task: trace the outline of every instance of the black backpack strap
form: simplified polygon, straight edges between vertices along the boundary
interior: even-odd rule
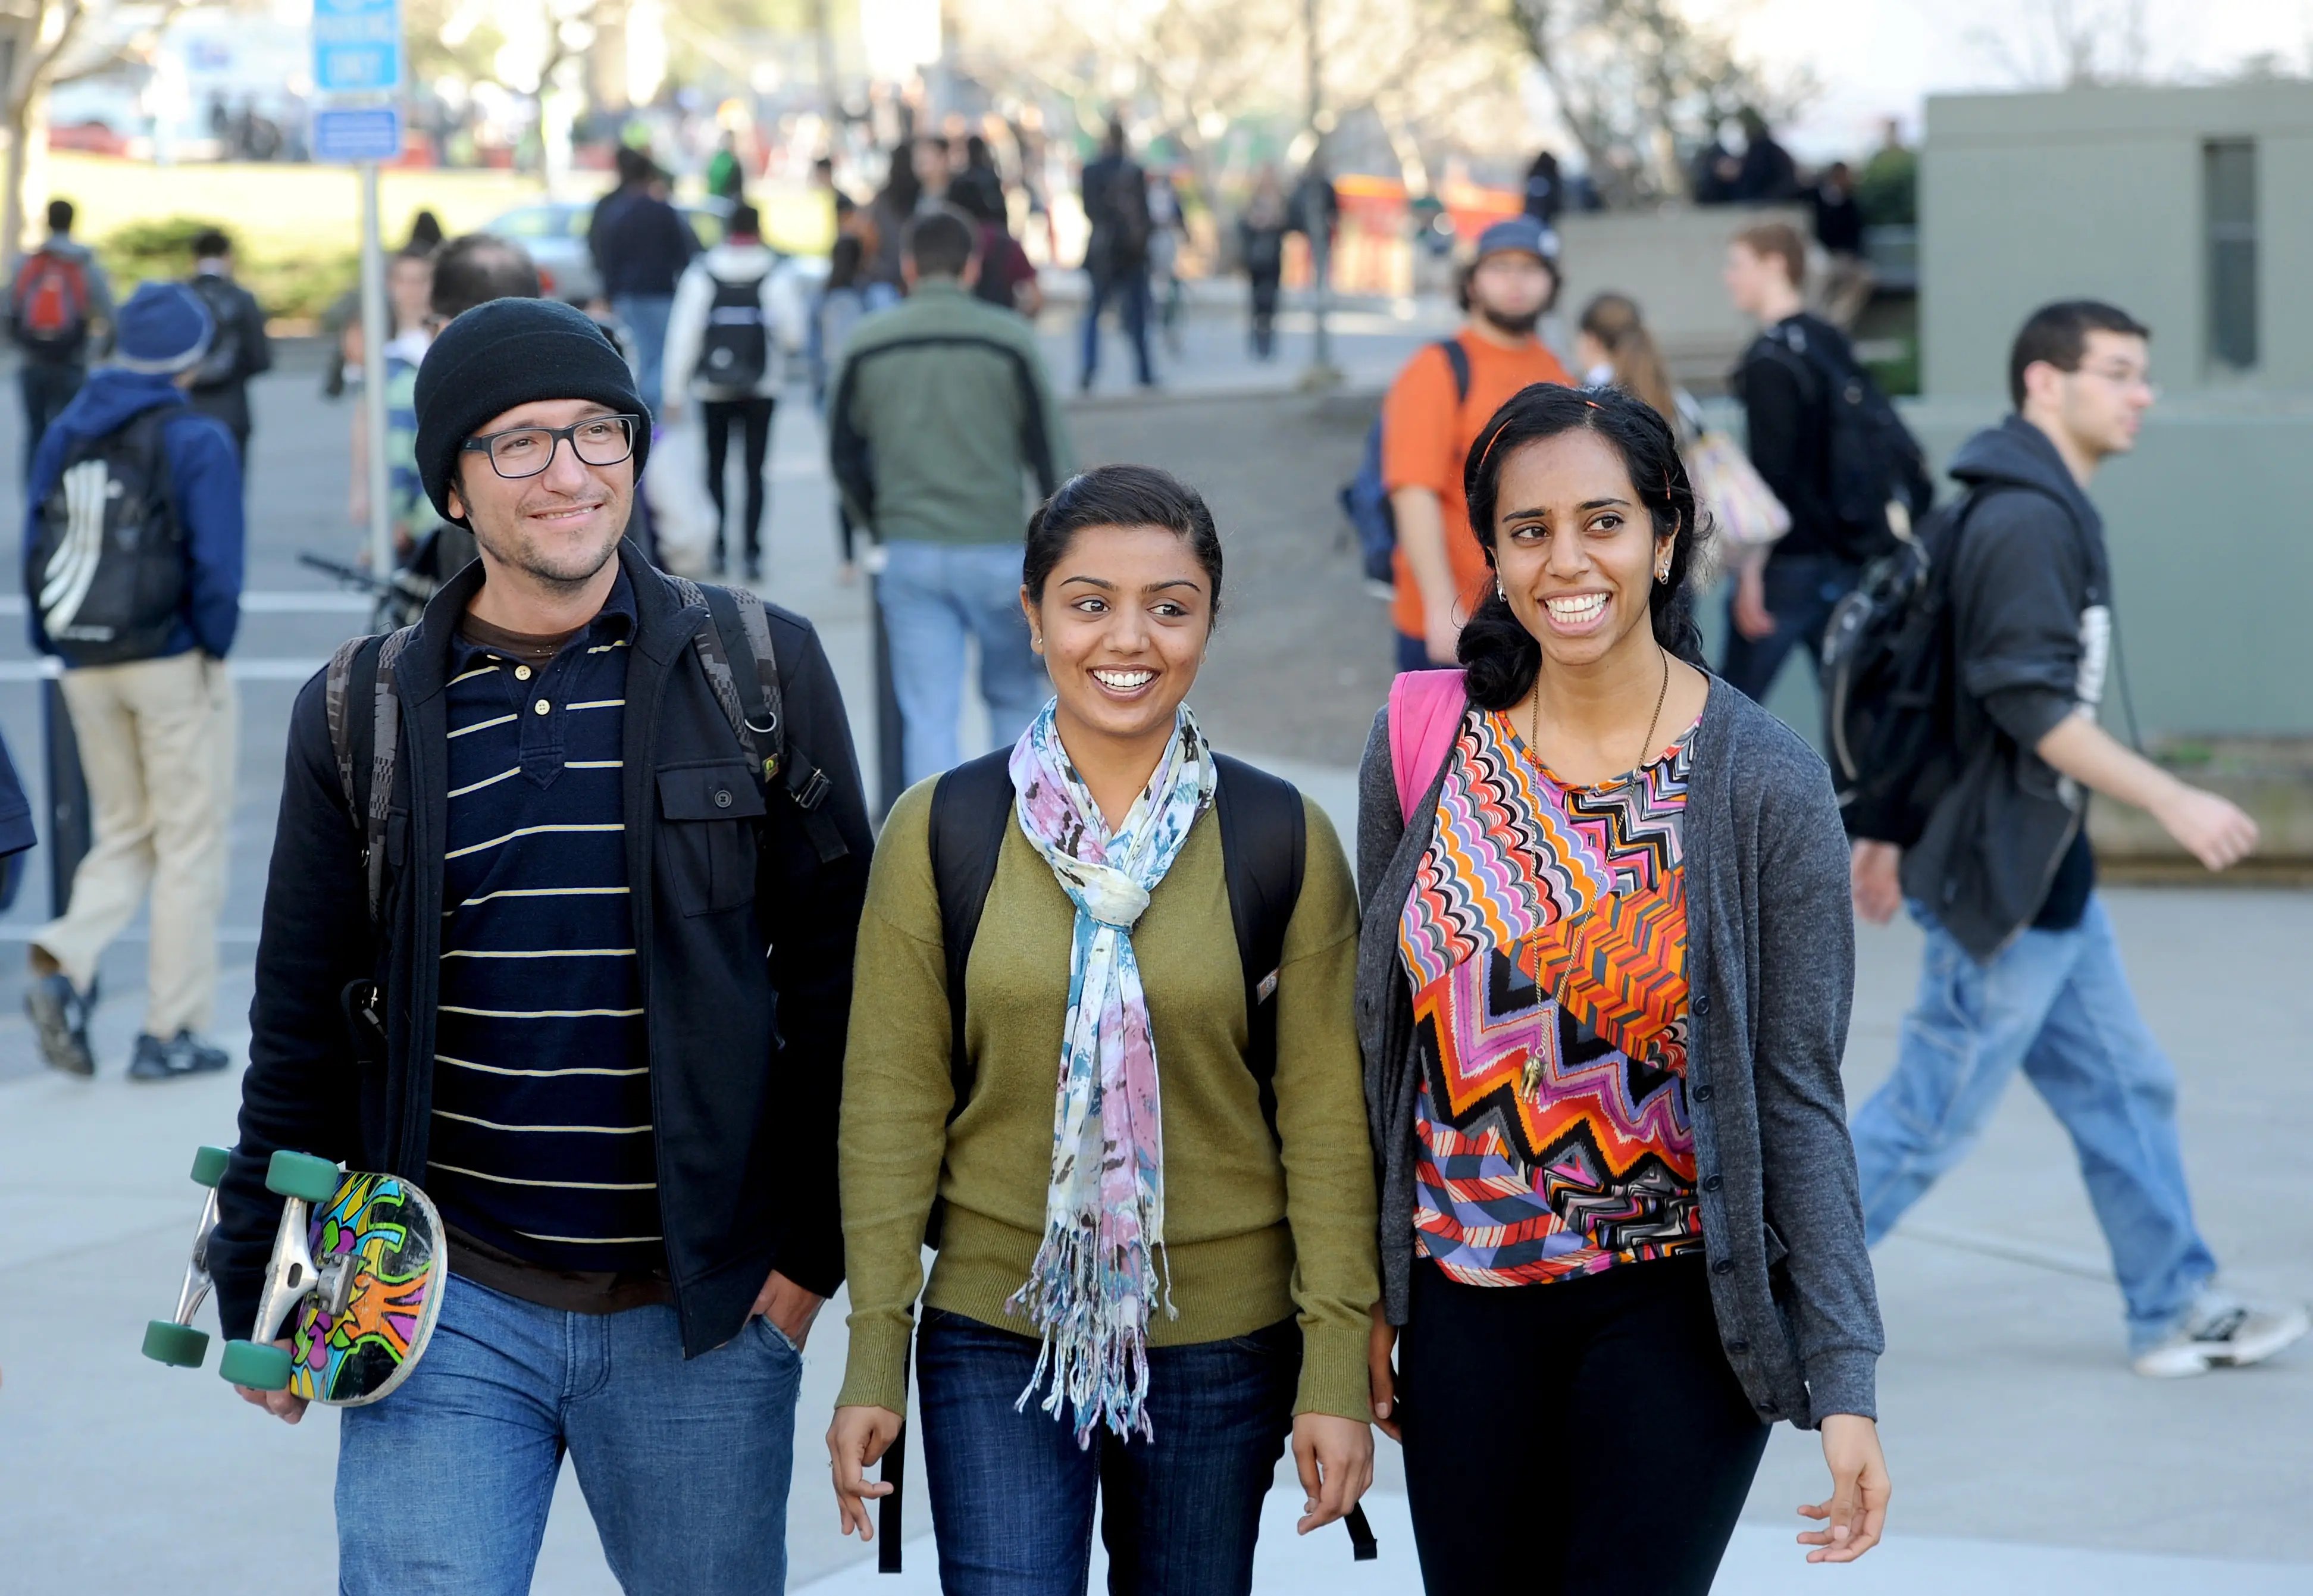
[[[361,833],[368,915],[374,927],[382,910],[387,853],[386,836],[398,756],[400,715],[395,676],[399,660],[418,634],[414,624],[380,637],[356,638],[339,647],[324,672],[324,705],[327,727],[348,816]]]
[[[1218,768],[1216,803],[1232,918],[1244,976],[1248,1036],[1247,1066],[1256,1081],[1264,1120],[1276,1134],[1277,1006],[1275,997],[1287,931],[1298,899],[1306,868],[1306,817],[1301,795],[1289,782],[1227,755],[1216,754]]]
[[[1011,749],[1006,746],[955,767],[939,777],[932,796],[928,830],[929,860],[940,912],[945,970],[951,1018],[950,1073],[955,1095],[949,1119],[961,1113],[972,1089],[975,1071],[964,1043],[965,980],[969,956],[1014,812],[1015,792],[1009,770]]]
[[[1439,340],[1437,347],[1445,356],[1455,381],[1457,404],[1466,402],[1472,384],[1472,372],[1468,352],[1458,338]]]

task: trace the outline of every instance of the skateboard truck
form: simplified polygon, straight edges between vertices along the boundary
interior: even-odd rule
[[[191,1320],[213,1287],[207,1262],[208,1243],[219,1220],[217,1191],[229,1160],[228,1151],[214,1145],[198,1148],[191,1169],[191,1179],[209,1190],[196,1230],[177,1308],[171,1318],[149,1321],[143,1343],[143,1355],[167,1365],[197,1369],[204,1362],[209,1338],[207,1334],[192,1327]]]
[[[325,1268],[315,1265],[308,1239],[312,1207],[332,1200],[342,1177],[339,1168],[331,1160],[286,1150],[274,1151],[266,1175],[268,1189],[285,1197],[266,1285],[249,1339],[227,1342],[218,1371],[230,1383],[259,1390],[280,1390],[288,1389],[294,1362],[288,1349],[272,1345],[300,1301],[316,1295],[331,1313],[342,1312],[350,1293],[354,1260],[340,1257]]]

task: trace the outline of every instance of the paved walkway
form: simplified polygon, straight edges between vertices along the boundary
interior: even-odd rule
[[[1836,1574],[1807,1572],[1791,1545],[1791,1503],[1823,1494],[1812,1438],[1779,1430],[1719,1589],[1742,1592],[2100,1592],[2313,1591],[2313,1524],[2301,1507],[2313,1463],[2313,1355],[2303,1349],[2258,1371],[2176,1385],[2139,1381],[2123,1365],[2117,1303],[2064,1138],[2028,1091],[2012,1093],[1979,1152],[1877,1257],[1891,1347],[1881,1373],[1886,1437],[1898,1492],[1892,1541],[1860,1565]],[[163,1587],[180,1596],[246,1592],[252,1578],[296,1591],[329,1584],[334,1415],[288,1430],[235,1403],[213,1371],[165,1371],[135,1355],[143,1321],[171,1306],[198,1195],[182,1174],[196,1142],[231,1140],[237,1088],[230,1078],[135,1088],[119,1074],[135,1024],[142,948],[132,939],[109,958],[95,1082],[67,1081],[39,1069],[19,1018],[14,957],[0,940],[0,1574],[8,1592]],[[2244,1289],[2313,1297],[2304,1146],[2313,1125],[2313,985],[2304,979],[2313,895],[2117,892],[2109,898],[2149,1018],[2177,1058],[2187,1154],[2206,1230]],[[311,404],[308,375],[286,373],[260,390],[254,586],[289,595],[247,622],[242,762],[220,1027],[243,1046],[249,974],[294,662],[318,660],[356,619],[290,563],[333,525],[345,410]],[[865,595],[835,583],[825,493],[803,405],[783,407],[777,458],[772,595],[818,621],[858,717],[866,707]],[[930,1543],[912,1546],[910,1583],[875,1580],[857,1544],[837,1537],[820,1443],[844,1353],[840,1301],[822,1319],[807,1354],[789,1527],[796,1586],[824,1592],[930,1590]],[[1385,1442],[1375,1509],[1385,1560],[1354,1566],[1339,1531],[1293,1541],[1291,1492],[1277,1494],[1258,1586],[1262,1592],[1408,1591],[1413,1580],[1395,1450]],[[1916,938],[1902,928],[1864,935],[1849,1086],[1860,1095],[1883,1072],[1914,968]],[[537,1589],[578,1596],[613,1590],[568,1472],[550,1523]],[[27,768],[39,747],[21,639],[0,622],[0,722]],[[1280,764],[1348,824],[1351,757],[1330,742]],[[18,942],[37,921],[45,893],[37,877],[0,930]],[[1215,695],[1258,696],[1265,678],[1225,681],[1216,649]],[[1262,603],[1289,603],[1289,585],[1262,586]]]

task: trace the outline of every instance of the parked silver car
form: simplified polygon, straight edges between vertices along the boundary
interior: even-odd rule
[[[522,242],[538,267],[546,295],[581,304],[600,296],[601,279],[587,246],[587,232],[596,202],[549,200],[516,207],[494,219],[481,231]],[[726,202],[677,202],[676,208],[698,237],[702,250],[721,242],[728,208]]]

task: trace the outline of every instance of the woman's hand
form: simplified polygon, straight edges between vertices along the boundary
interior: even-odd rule
[[[1403,1444],[1403,1435],[1396,1415],[1396,1375],[1394,1365],[1394,1354],[1397,1334],[1396,1327],[1388,1323],[1382,1304],[1376,1303],[1371,1310],[1372,1320],[1368,1353],[1369,1383],[1375,1424],[1385,1434]]]
[[[1374,1450],[1371,1429],[1368,1424],[1328,1415],[1306,1412],[1293,1420],[1292,1450],[1307,1500],[1297,1530],[1303,1535],[1344,1518],[1372,1482]]]
[[[875,1406],[838,1406],[827,1438],[842,1533],[849,1535],[856,1530],[864,1542],[874,1539],[873,1518],[866,1506],[867,1500],[888,1495],[894,1487],[886,1482],[865,1480],[865,1468],[877,1463],[898,1438],[903,1421],[901,1415]]]
[[[1831,1500],[1820,1504],[1801,1504],[1797,1511],[1805,1518],[1827,1522],[1824,1529],[1800,1532],[1798,1542],[1812,1548],[1807,1556],[1809,1563],[1845,1563],[1860,1557],[1880,1540],[1892,1489],[1874,1420],[1852,1414],[1825,1416],[1820,1427],[1823,1450],[1834,1487]]]

